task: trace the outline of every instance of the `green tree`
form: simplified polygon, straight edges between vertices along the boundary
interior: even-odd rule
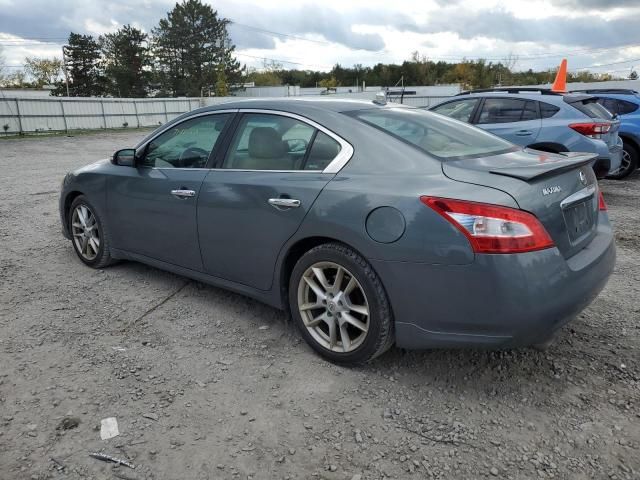
[[[65,66],[69,80],[69,90],[70,96],[78,97],[103,96],[105,93],[105,81],[102,70],[101,53],[100,47],[97,41],[91,35],[83,35],[71,32],[68,39],[68,45],[64,47],[66,58]],[[66,87],[63,81],[56,83],[56,88],[50,93],[53,95],[66,95]]]
[[[63,65],[61,60],[57,58],[50,58],[26,57],[25,60],[24,69],[26,74],[33,79],[34,87],[41,88],[45,85],[52,85],[59,79],[62,71]]]
[[[335,88],[340,85],[340,82],[337,80],[335,76],[330,76],[332,77],[326,78],[324,79],[319,82],[319,86],[323,88]]]
[[[219,68],[218,73],[217,80],[215,86],[215,96],[228,96],[229,92],[227,80],[225,70],[224,68]]]
[[[0,85],[2,85],[5,80],[6,75],[4,66],[5,62],[5,59],[3,55],[3,48],[0,44]]]
[[[227,30],[229,20],[219,17],[216,11],[211,6],[203,4],[200,0],[184,0],[174,7],[152,32],[153,47],[155,59],[157,79],[164,90],[173,96],[200,96],[203,92],[214,88],[218,77],[217,73],[221,65],[225,72],[226,81],[233,81],[241,76],[239,63],[232,58],[234,47],[230,42]]]
[[[126,25],[114,33],[110,33],[100,37],[99,41],[103,57],[104,73],[106,80],[107,93],[119,97],[146,97],[150,87],[149,85],[151,72],[151,59],[147,43],[148,35],[137,28]]]

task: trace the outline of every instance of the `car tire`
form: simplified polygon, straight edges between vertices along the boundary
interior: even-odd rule
[[[626,177],[634,171],[638,166],[639,158],[639,154],[638,150],[635,146],[623,141],[623,156],[622,163],[620,169],[613,174],[609,174],[606,178],[611,179],[622,179]]]
[[[110,254],[110,244],[107,226],[104,218],[100,216],[97,210],[88,200],[83,194],[74,199],[70,207],[68,215],[68,227],[74,249],[81,261],[88,266],[96,269],[103,268],[113,263],[113,260]]]
[[[333,363],[349,366],[365,363],[382,354],[392,346],[394,341],[393,316],[386,293],[378,276],[369,263],[359,254],[347,246],[337,243],[328,243],[314,247],[303,255],[295,265],[290,278],[288,296],[291,315],[308,344],[320,355]]]

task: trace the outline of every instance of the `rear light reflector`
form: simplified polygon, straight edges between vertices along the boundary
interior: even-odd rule
[[[467,237],[475,253],[489,253],[493,254],[514,253],[520,253],[545,249],[554,246],[554,242],[538,219],[533,214],[520,210],[496,205],[435,197],[424,196],[420,197],[422,203],[431,208],[447,220]]]
[[[607,123],[589,122],[583,123],[573,123],[569,125],[569,127],[581,134],[593,138],[600,138],[602,134],[608,133],[611,128],[611,124]]]
[[[607,211],[607,205],[606,205],[602,191],[600,191],[599,193],[598,200],[599,198],[598,206],[600,211]]]

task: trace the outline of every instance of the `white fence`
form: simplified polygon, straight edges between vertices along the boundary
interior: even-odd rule
[[[86,129],[102,129],[148,127],[160,125],[185,112],[199,107],[201,103],[199,98],[157,99],[113,99],[91,98],[0,98],[0,132],[8,134]]]
[[[238,100],[238,97],[170,98],[156,99],[71,98],[65,97],[37,98],[7,98],[0,95],[0,136],[17,134],[64,131],[86,129],[109,129],[147,127],[154,127],[165,123],[183,113],[200,107]],[[443,96],[416,96],[406,95],[403,100],[404,104],[415,106],[432,106],[449,97]],[[367,100],[374,100],[376,91],[369,92],[343,93],[315,97],[319,98],[341,98]],[[394,102],[401,101],[398,97],[389,99]]]

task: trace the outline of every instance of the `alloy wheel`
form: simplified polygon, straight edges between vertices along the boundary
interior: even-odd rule
[[[96,217],[94,213],[84,204],[80,204],[73,210],[71,222],[73,240],[77,250],[84,259],[88,261],[94,260],[98,254],[100,246],[100,234]]]
[[[299,312],[306,328],[316,342],[328,350],[341,353],[345,353],[353,351],[361,345],[365,339],[369,330],[369,305],[364,290],[353,274],[342,266],[332,262],[319,262],[310,266],[304,273],[299,282],[297,299]]]
[[[625,172],[630,168],[631,164],[631,157],[630,153],[626,150],[623,150],[622,153],[621,164],[619,168],[614,172],[613,171],[613,175],[619,175]]]

